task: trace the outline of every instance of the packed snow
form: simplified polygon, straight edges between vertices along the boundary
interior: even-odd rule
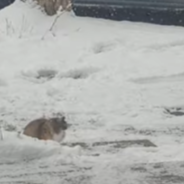
[[[30,1],[24,2],[17,0],[14,4],[0,11],[0,122],[1,128],[0,135],[0,183],[29,183],[56,184],[63,183],[120,184],[136,184],[143,183],[141,179],[145,175],[131,171],[131,165],[146,163],[171,162],[184,162],[184,116],[177,116],[167,113],[166,108],[176,108],[184,109],[184,38],[184,31],[182,27],[153,25],[143,23],[119,22],[101,19],[76,17],[73,12],[62,13],[51,31],[50,29],[56,16],[48,17],[41,11],[39,7]],[[103,147],[92,150],[86,149],[79,145],[72,147],[51,141],[42,141],[22,135],[21,131],[30,121],[44,116],[50,117],[58,113],[64,114],[70,126],[66,133],[64,143],[77,142],[84,142],[90,145],[94,142],[148,139],[158,147],[133,146],[122,149],[108,148]]]

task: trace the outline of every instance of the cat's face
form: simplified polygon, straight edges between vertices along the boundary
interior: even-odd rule
[[[55,126],[57,129],[58,130],[66,130],[68,127],[65,117],[60,117],[62,118],[52,118],[52,120],[55,124]]]

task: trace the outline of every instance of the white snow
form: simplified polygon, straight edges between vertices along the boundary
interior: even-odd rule
[[[85,177],[79,179],[79,183],[85,183],[91,175],[95,176],[90,183],[112,183],[116,184],[123,179],[128,184],[137,184],[128,173],[120,176],[118,168],[123,172],[127,165],[138,163],[146,163],[170,161],[184,161],[184,139],[183,135],[184,129],[184,116],[175,117],[164,114],[164,107],[171,107],[184,106],[184,51],[184,32],[182,27],[153,25],[142,23],[120,22],[98,19],[77,17],[72,13],[63,13],[51,32],[49,30],[55,17],[48,17],[34,4],[30,2],[24,3],[17,0],[14,4],[0,11],[0,123],[2,127],[3,138],[0,142],[0,183],[6,183],[27,181],[41,183],[62,183],[71,183],[75,181],[75,177],[79,177],[79,173],[84,171]],[[44,116],[51,116],[55,113],[64,113],[68,122],[73,125],[67,130],[64,142],[86,142],[143,139],[148,139],[158,146],[148,148],[138,147],[130,147],[113,153],[106,151],[98,152],[99,156],[95,156],[78,145],[72,148],[50,141],[39,141],[22,135],[18,136],[16,131],[9,132],[6,127],[11,126],[18,130],[23,128],[32,120]],[[70,180],[66,180],[65,171],[70,173]]]

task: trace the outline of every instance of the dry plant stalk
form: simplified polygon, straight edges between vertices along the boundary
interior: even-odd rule
[[[55,18],[52,23],[50,27],[45,33],[41,39],[42,40],[44,40],[46,35],[47,35],[48,32],[51,32],[54,37],[56,36],[54,32],[53,31],[54,26],[55,26],[57,21],[64,12],[65,9],[62,9],[62,10]],[[72,5],[70,2],[69,4],[67,4],[66,8],[65,6],[66,9],[70,9]],[[69,3],[69,0],[65,0],[68,1]]]
[[[41,39],[42,40],[44,40],[46,35],[47,35],[48,32],[52,32],[51,33],[55,38],[55,33],[53,31],[54,26],[56,23],[58,19],[63,13],[64,12],[61,13],[55,17],[55,18],[52,23],[50,27],[45,33]]]

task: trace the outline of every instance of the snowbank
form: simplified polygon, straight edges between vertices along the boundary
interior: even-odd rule
[[[183,64],[184,55],[183,51],[184,43],[181,39],[184,35],[183,28],[175,27],[152,25],[140,23],[116,22],[101,19],[83,18],[76,17],[72,14],[64,13],[58,20],[52,31],[48,31],[56,17],[48,17],[41,12],[38,7],[31,3],[24,3],[17,0],[14,4],[0,11],[0,123],[3,128],[10,124],[17,129],[23,129],[31,120],[44,116],[51,116],[56,113],[64,113],[71,126],[64,141],[69,142],[75,142],[80,141],[90,143],[97,141],[137,139],[149,139],[159,147],[153,148],[139,148],[135,147],[123,149],[118,151],[111,148],[107,151],[100,149],[93,154],[88,150],[78,147],[71,148],[66,146],[62,146],[51,141],[47,142],[26,138],[18,138],[15,131],[5,133],[5,140],[0,141],[0,162],[6,170],[0,169],[0,177],[2,182],[9,182],[21,180],[35,182],[61,181],[61,176],[70,184],[69,177],[73,182],[77,178],[83,177],[84,184],[95,175],[94,183],[107,181],[117,184],[123,178],[119,177],[114,168],[118,164],[123,168],[123,163],[130,164],[145,162],[176,161],[183,160],[183,116],[174,116],[165,112],[165,108],[178,107],[184,107]],[[126,182],[130,184],[127,174]],[[90,177],[84,179],[84,175]],[[67,174],[63,172],[67,170]]]

